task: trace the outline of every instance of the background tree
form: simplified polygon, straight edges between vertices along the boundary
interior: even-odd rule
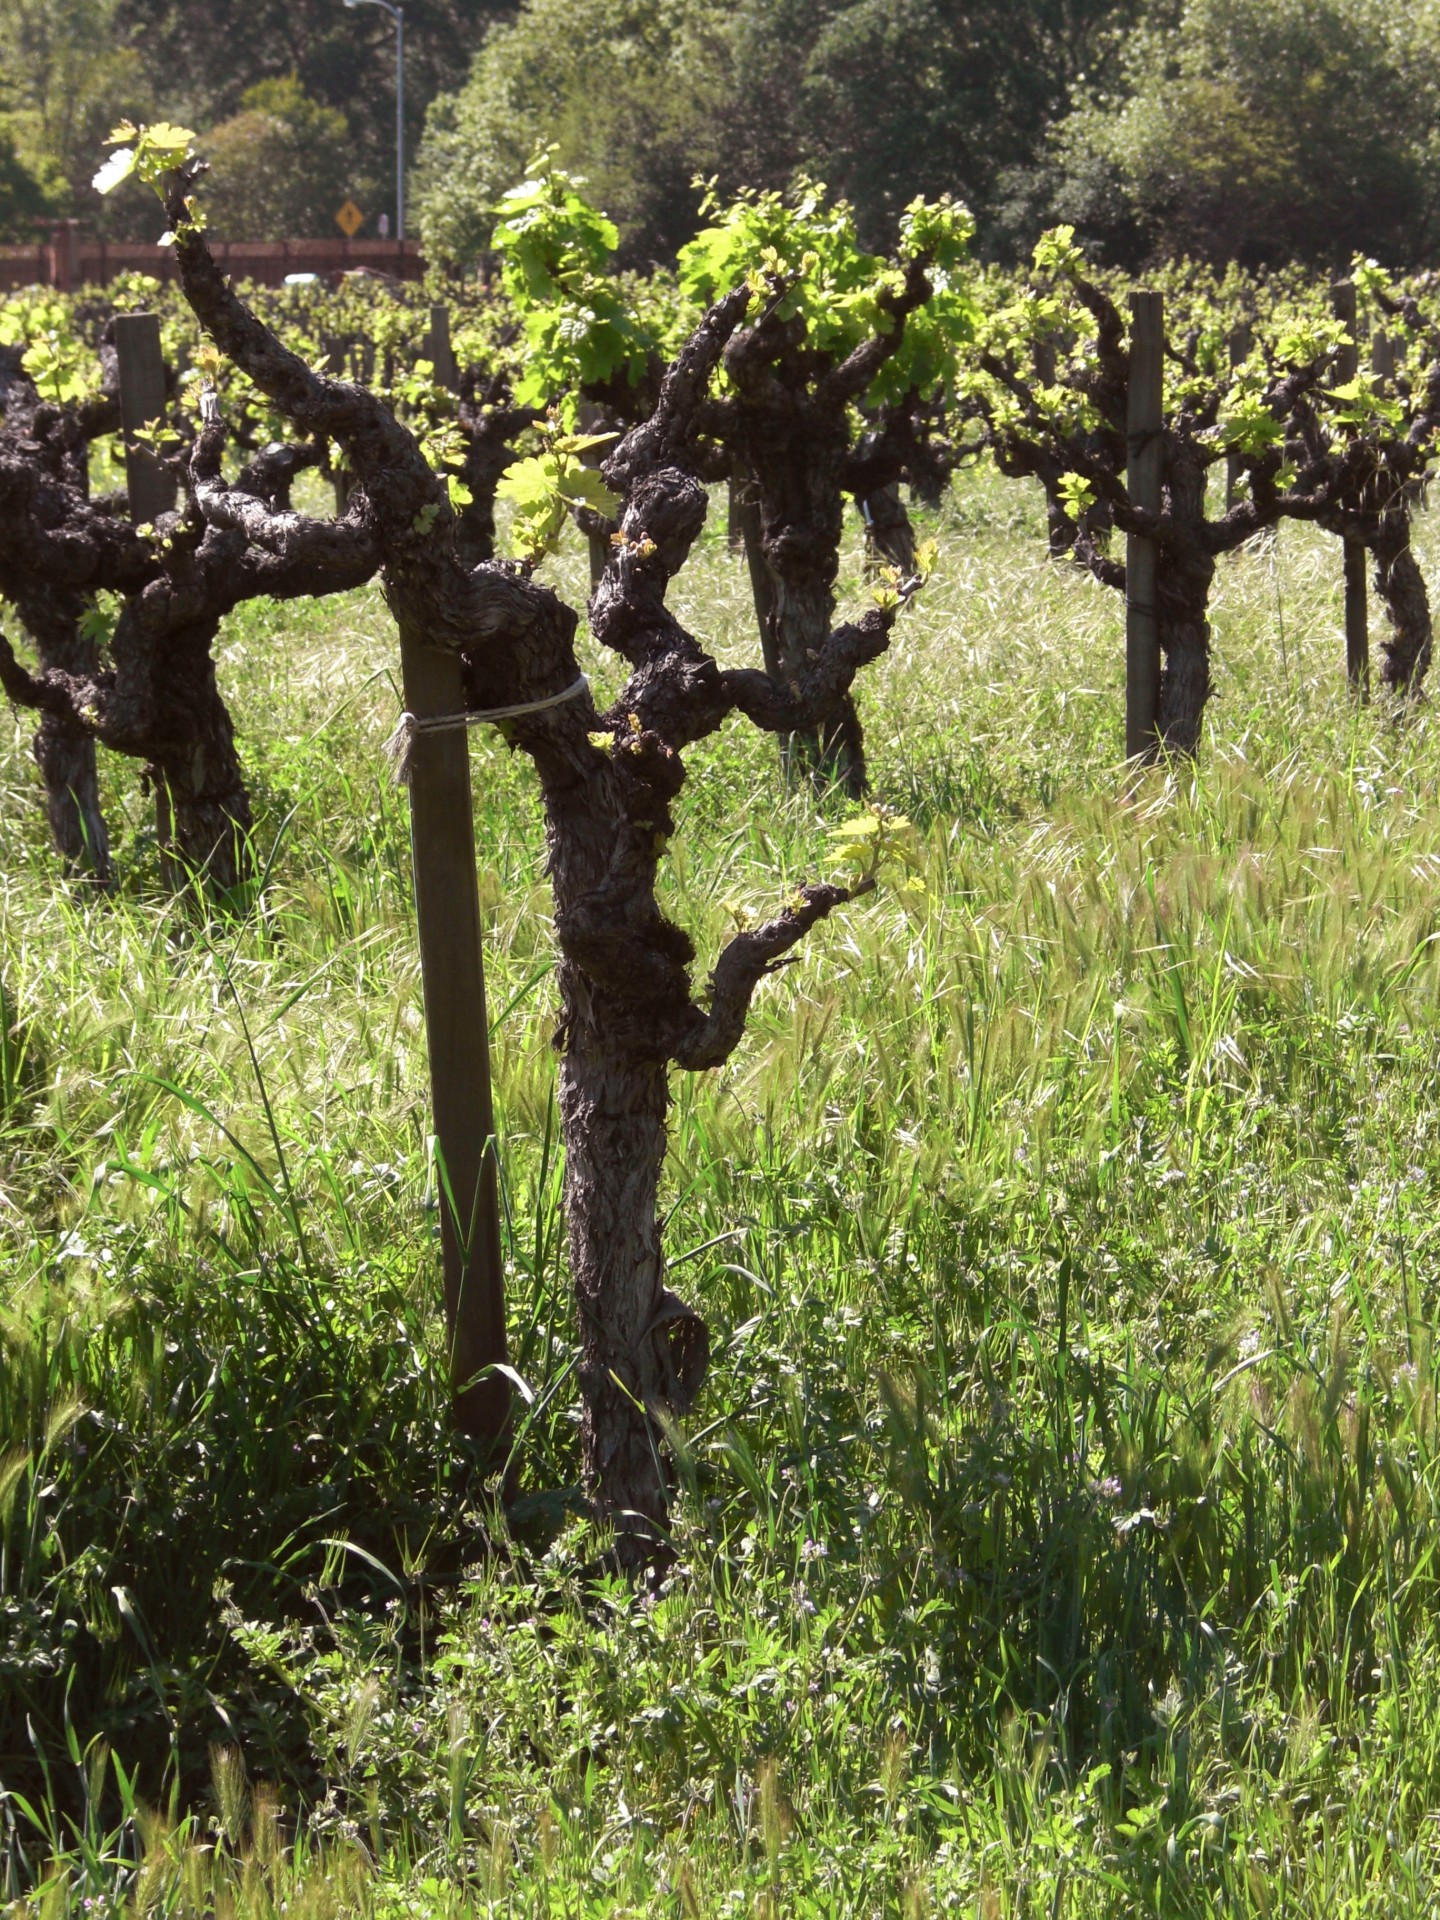
[[[1435,105],[1437,35],[1433,8],[1378,9],[1366,0],[1186,0],[1178,9],[1154,6],[1124,47],[1118,85],[1094,87],[1058,128],[1053,145],[1055,210],[1120,260],[1179,254],[1257,264],[1295,258],[1337,264],[1358,248],[1412,261],[1429,245],[1433,210],[1428,161]]]
[[[378,6],[348,11],[335,0],[249,0],[242,7],[227,0],[113,0],[119,24],[139,51],[156,110],[175,121],[205,129],[241,112],[243,95],[261,82],[295,75],[309,96],[345,114],[347,151],[357,177],[390,182],[393,177],[394,35],[391,21]],[[428,101],[443,88],[457,86],[488,24],[514,12],[514,0],[406,0],[406,92],[409,141],[418,143]]]
[[[116,230],[127,231],[127,220],[142,217],[153,228],[153,209],[135,189],[106,208],[89,187],[100,142],[120,117],[142,115],[150,95],[143,64],[118,16],[119,0],[0,0],[0,153],[8,145],[15,157],[19,208],[32,208],[38,191],[43,210],[58,214],[81,213]]]
[[[427,247],[463,263],[485,247],[496,200],[534,151],[553,142],[561,165],[583,174],[619,223],[622,263],[643,264],[670,255],[699,225],[695,173],[714,179],[723,197],[743,188],[783,190],[802,169],[828,179],[853,201],[865,245],[893,245],[901,210],[916,194],[954,192],[980,208],[1000,200],[1002,179],[1038,161],[1046,125],[1067,106],[1072,82],[1104,62],[1109,28],[1135,11],[1133,0],[969,0],[960,6],[929,0],[674,0],[655,5],[526,0],[513,22],[492,28],[463,88],[434,102],[420,158],[418,206]],[[1003,222],[985,232],[981,239],[1004,240]]]
[[[491,29],[463,88],[437,99],[431,109],[417,167],[415,206],[426,249],[446,259],[467,263],[488,245],[497,201],[523,174],[532,154],[553,143],[564,166],[584,173],[598,202],[611,210],[623,234],[622,262],[644,265],[670,254],[694,230],[699,195],[692,183],[697,172],[736,176],[737,156],[724,151],[724,131],[733,89],[729,10],[714,0],[531,0],[514,21]]]
[[[46,212],[49,202],[43,185],[19,154],[13,132],[8,127],[0,129],[0,244],[22,244],[33,239],[36,226]]]
[[[854,205],[861,242],[875,249],[892,244],[903,209],[916,194],[933,199],[950,192],[977,210],[981,246],[1008,248],[1011,238],[1002,212],[1008,182],[1034,164],[1048,126],[1064,109],[1077,78],[1107,71],[1115,35],[1140,11],[1133,0],[888,0],[747,0],[736,12],[734,33],[737,94],[731,125],[741,122],[746,179],[782,184],[798,164],[822,177]],[[795,146],[789,155],[756,151],[756,142],[788,126]]]
[[[351,154],[345,114],[311,97],[294,74],[261,82],[243,93],[240,112],[213,129],[202,145],[214,168],[215,187],[211,197],[215,221],[231,238],[257,241],[332,234],[334,212],[351,193],[368,203],[382,190],[359,177]]]

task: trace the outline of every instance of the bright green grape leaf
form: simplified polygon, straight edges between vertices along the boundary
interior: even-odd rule
[[[600,474],[593,469],[576,465],[570,467],[562,483],[564,500],[571,506],[587,506],[607,518],[614,519],[618,513],[621,503],[619,498],[605,483]]]

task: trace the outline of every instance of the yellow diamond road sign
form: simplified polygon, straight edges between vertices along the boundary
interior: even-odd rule
[[[355,234],[363,222],[364,216],[353,200],[348,199],[334,216],[337,223],[347,238],[353,238]]]

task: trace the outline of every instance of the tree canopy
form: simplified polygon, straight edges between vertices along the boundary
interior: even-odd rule
[[[499,199],[546,147],[614,216],[622,266],[669,261],[697,230],[705,182],[723,194],[785,191],[801,176],[824,181],[851,204],[862,244],[884,252],[910,199],[948,193],[973,208],[981,257],[1019,258],[1048,223],[1070,221],[1091,253],[1129,267],[1167,255],[1340,266],[1357,247],[1403,267],[1428,258],[1440,215],[1440,0],[1071,0],[406,0],[406,66],[411,205],[428,252],[450,265],[472,265],[489,245]],[[108,232],[153,238],[153,213],[133,194],[101,203],[89,184],[104,135],[117,119],[166,119],[200,128],[215,159],[215,211],[239,234],[328,231],[339,189],[373,214],[392,191],[395,69],[393,23],[377,5],[348,9],[331,0],[0,0],[0,234],[25,239],[45,216],[74,215]],[[255,105],[263,86],[297,89],[285,110]]]
[[[117,22],[118,0],[0,0],[0,218],[7,233],[19,239],[38,213],[72,211],[93,174],[102,139],[117,119],[143,105],[146,92],[139,57],[125,43]]]
[[[620,226],[622,261],[639,266],[671,254],[698,226],[699,176],[716,181],[721,191],[783,189],[802,171],[822,176],[849,197],[866,245],[891,243],[901,211],[916,194],[951,192],[980,210],[982,240],[996,240],[999,226],[986,215],[1004,174],[1032,159],[1042,127],[1065,106],[1073,77],[1106,58],[1104,29],[1130,12],[1129,0],[968,0],[959,6],[939,0],[671,0],[648,6],[637,0],[526,0],[514,20],[492,28],[464,86],[433,103],[421,158],[417,202],[426,246],[454,260],[469,260],[485,245],[496,200],[539,147],[554,143],[562,165],[582,173]]]
[[[1052,146],[1055,209],[1121,260],[1177,253],[1254,265],[1290,259],[1339,264],[1357,249],[1411,262],[1422,258],[1434,234],[1435,99],[1440,88],[1440,12],[1429,2],[1377,9],[1370,0],[1186,0],[1179,8],[1153,7],[1123,49],[1116,85],[1090,87],[1058,128]]]
[[[210,198],[211,216],[228,237],[247,240],[270,240],[332,233],[334,212],[349,194],[362,191],[358,172],[350,156],[345,115],[311,97],[294,75],[258,83],[242,96],[240,112],[216,127],[203,144],[215,179]]]
[[[395,60],[393,23],[378,6],[347,10],[336,0],[248,0],[243,8],[222,0],[0,0],[0,239],[32,238],[36,216],[76,215],[92,228],[152,240],[156,235],[153,203],[128,190],[105,203],[89,186],[107,133],[118,120],[169,120],[213,132],[245,111],[245,95],[256,86],[295,79],[309,99],[344,116],[336,144],[348,156],[348,192],[393,173]],[[412,147],[419,142],[427,105],[439,90],[459,84],[488,26],[514,12],[515,0],[406,0],[407,131]],[[328,177],[316,186],[328,200],[333,190]]]

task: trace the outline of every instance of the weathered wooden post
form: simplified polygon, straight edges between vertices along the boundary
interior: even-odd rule
[[[1158,514],[1162,507],[1163,471],[1163,294],[1141,290],[1129,296],[1131,318],[1127,418],[1127,492],[1133,506]],[[1161,664],[1157,596],[1157,547],[1153,539],[1130,534],[1126,543],[1126,755],[1129,760],[1153,759],[1158,747],[1158,701]]]
[[[586,531],[592,593],[598,585],[612,552],[611,535],[615,528],[597,516],[592,517],[598,522]],[[577,422],[580,432],[587,435],[611,432],[613,423],[603,408],[582,398],[577,408]],[[598,471],[611,449],[607,444],[585,449],[579,456],[582,465]]]
[[[496,1149],[467,730],[461,726],[417,735],[410,747],[409,786],[412,814],[412,853],[437,1155],[445,1307],[456,1420],[463,1432],[498,1440],[509,1425],[510,1389],[507,1377],[494,1369],[508,1361]],[[463,713],[465,699],[458,656],[402,641],[402,674],[407,710],[418,719]],[[425,347],[437,383],[455,391],[457,380],[447,305],[431,305]]]
[[[508,1359],[496,1149],[467,730],[459,726],[416,734],[408,748],[407,770],[412,822],[412,856],[437,1158],[445,1312],[456,1422],[462,1431],[494,1441],[506,1433],[511,1408],[507,1376],[494,1370]],[[406,710],[417,719],[462,714],[465,699],[458,656],[402,640],[401,659]],[[424,347],[438,383],[454,391],[456,379],[448,306],[432,304]]]
[[[75,219],[69,218],[58,221],[52,230],[50,244],[50,283],[60,292],[74,292],[80,283],[79,242],[79,222]]]
[[[1393,344],[1388,334],[1378,329],[1372,334],[1371,347],[1371,368],[1375,376],[1386,379],[1393,378],[1396,368],[1396,359]]]
[[[1231,331],[1228,341],[1229,362],[1232,369],[1242,364],[1252,349],[1254,342],[1253,332],[1249,327],[1242,324]],[[1239,456],[1231,452],[1226,458],[1225,509],[1228,514],[1236,502],[1241,465]]]
[[[1368,699],[1370,679],[1368,619],[1365,546],[1352,536],[1343,538],[1344,618],[1347,678],[1362,700]],[[1334,315],[1348,328],[1349,344],[1342,349],[1337,366],[1337,379],[1342,385],[1356,379],[1359,366],[1356,295],[1353,281],[1340,281],[1331,286]]]
[[[436,383],[453,392],[457,387],[457,373],[451,337],[449,306],[436,304],[429,308],[429,324],[425,344],[425,357],[432,362]]]
[[[493,1440],[503,1436],[509,1421],[510,1389],[506,1376],[494,1369],[508,1361],[497,1169],[467,730],[459,726],[417,733],[410,744],[408,768],[416,906],[436,1143],[445,1311],[456,1422],[463,1432]],[[465,698],[458,655],[402,640],[401,659],[406,710],[418,720],[463,714]]]
[[[119,314],[113,324],[119,376],[121,420],[125,444],[128,504],[131,521],[137,524],[152,522],[161,514],[175,508],[177,482],[152,450],[137,443],[133,436],[164,418],[167,397],[158,316],[152,313]]]

